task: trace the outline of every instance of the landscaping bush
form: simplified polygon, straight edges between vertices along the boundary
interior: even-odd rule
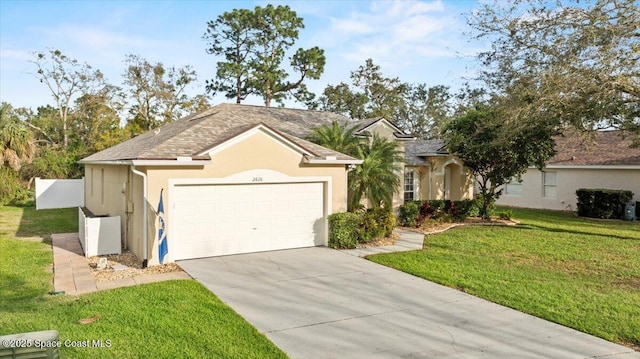
[[[496,209],[496,207],[495,200],[492,200],[487,208],[487,212],[486,214],[489,219],[494,213]],[[482,216],[481,209],[482,211],[483,195],[481,194],[477,194],[475,198],[476,204],[477,202],[479,212],[479,216]]]
[[[416,227],[419,214],[420,214],[420,205],[414,201],[409,201],[399,207],[399,221],[400,225],[407,227]]]
[[[500,219],[506,220],[510,220],[513,216],[513,212],[511,209],[507,209],[502,211],[498,214],[498,215]]]
[[[624,215],[625,206],[633,197],[633,192],[626,190],[594,189],[579,189],[576,191],[577,199],[577,211],[579,216],[587,217],[608,219],[612,218],[623,219]]]
[[[361,223],[361,218],[358,214],[347,212],[343,213],[338,213],[332,214],[328,217],[329,227],[329,247],[334,248],[355,248],[359,235],[358,231]]]
[[[15,203],[16,204],[30,199],[30,192],[22,186],[17,172],[9,168],[3,167],[0,170],[0,205],[11,204]]]
[[[467,199],[468,200],[454,201],[452,206],[456,209],[452,215],[455,220],[462,221],[468,217],[475,217],[479,216],[480,210],[478,204],[475,200]]]
[[[377,238],[386,237],[390,236],[392,234],[396,224],[396,220],[391,210],[380,208],[378,209],[369,209],[365,212],[359,214],[359,225],[357,230],[358,236],[357,242],[367,243]]]
[[[391,235],[396,225],[396,219],[393,213],[390,209],[385,209],[382,208],[373,210],[374,217],[378,225],[379,229],[381,235],[376,237],[387,237]]]
[[[442,222],[463,221],[468,217],[478,217],[480,209],[477,200],[468,199],[459,201],[443,200],[413,201],[409,201],[400,207],[399,216],[399,223],[404,226],[411,227],[418,227],[422,225],[426,222],[435,223]]]
[[[368,243],[373,239],[377,237],[381,237],[383,232],[381,227],[376,220],[375,214],[372,210],[368,210],[360,215],[360,223],[357,231],[358,235],[357,241],[359,242]]]

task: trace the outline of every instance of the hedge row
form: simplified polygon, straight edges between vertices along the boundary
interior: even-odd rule
[[[627,190],[593,189],[583,189],[576,190],[577,200],[577,211],[579,216],[595,218],[611,219],[610,218],[624,219],[624,213],[626,204],[632,200],[634,193]]]
[[[358,242],[364,243],[369,242],[376,238],[387,237],[391,235],[396,224],[396,218],[390,210],[380,209],[375,209],[360,213],[354,213],[348,212],[331,214],[328,218],[329,224],[329,246],[333,248],[354,248]]]
[[[449,200],[429,200],[427,201],[413,201],[407,202],[399,208],[399,216],[398,221],[402,226],[411,227],[420,227],[426,220],[447,221],[462,221],[467,217],[479,216],[479,204],[474,200],[451,201]]]

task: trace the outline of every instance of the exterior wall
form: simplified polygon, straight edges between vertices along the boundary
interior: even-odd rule
[[[455,191],[452,191],[452,200],[473,199],[473,178],[470,173],[465,167],[459,166],[459,162],[452,156],[442,157],[434,157],[430,159],[430,165],[426,166],[417,166],[407,167],[414,170],[414,175],[416,176],[417,194],[416,199],[421,200],[444,199],[445,195],[444,186],[446,166],[452,163],[458,164],[452,168],[456,170],[450,174],[454,177],[457,176],[451,185],[456,185]]]
[[[331,192],[329,196],[331,203],[331,213],[347,211],[347,179],[345,165],[310,165],[302,164],[302,156],[281,144],[278,144],[274,138],[266,134],[259,132],[225,149],[211,154],[212,165],[197,167],[140,167],[139,169],[148,175],[148,196],[150,208],[149,231],[149,265],[158,264],[158,245],[155,235],[155,213],[159,200],[160,191],[164,188],[163,197],[165,208],[166,227],[170,229],[171,205],[168,200],[169,179],[190,178],[222,178],[247,171],[262,169],[276,171],[291,177],[331,177]],[[142,248],[141,237],[134,235],[133,239],[135,243],[133,248]],[[135,224],[141,223],[141,219],[134,219]],[[136,208],[136,215],[141,216],[140,211]],[[133,197],[141,197],[138,193]],[[171,246],[171,237],[168,242]],[[134,251],[139,257],[140,253]]]
[[[575,211],[577,199],[575,191],[580,188],[599,188],[631,190],[634,194],[634,201],[640,201],[640,167],[636,169],[571,169],[561,168],[545,169],[545,171],[556,172],[556,187],[557,195],[553,198],[544,198],[542,172],[536,169],[530,169],[522,177],[522,192],[520,196],[503,194],[498,200],[496,204],[520,207]]]
[[[86,164],[85,169],[85,207],[89,209],[94,215],[101,215],[120,216],[121,220],[121,233],[123,240],[126,238],[126,204],[127,202],[126,191],[128,180],[128,167],[124,166],[106,165],[98,165]]]

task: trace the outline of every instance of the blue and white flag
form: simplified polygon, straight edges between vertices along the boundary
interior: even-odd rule
[[[163,198],[162,196],[163,188],[160,194],[160,198],[157,212],[158,216],[158,231],[159,259],[159,263],[163,265],[164,258],[168,252],[168,248],[166,232],[164,214]]]

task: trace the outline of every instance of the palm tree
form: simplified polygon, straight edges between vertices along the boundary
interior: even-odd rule
[[[397,174],[400,170],[400,164],[402,160],[401,152],[397,150],[397,145],[392,141],[387,140],[375,134],[370,143],[362,144],[359,149],[358,157],[363,159],[363,163],[349,173],[349,207],[351,211],[358,209],[361,205],[362,198],[367,198],[371,206],[375,208],[391,208],[393,194],[398,191],[400,183],[400,179]]]
[[[348,127],[347,124],[341,124],[334,120],[330,126],[326,125],[320,126],[313,129],[313,133],[307,138],[312,142],[331,149],[354,157],[358,155],[362,141],[362,139],[355,136],[355,133],[357,126]]]
[[[18,117],[14,115],[10,104],[3,103],[0,107],[0,167],[7,165],[15,171],[19,171],[23,162],[30,162],[35,152],[35,147],[31,132],[21,122]]]

